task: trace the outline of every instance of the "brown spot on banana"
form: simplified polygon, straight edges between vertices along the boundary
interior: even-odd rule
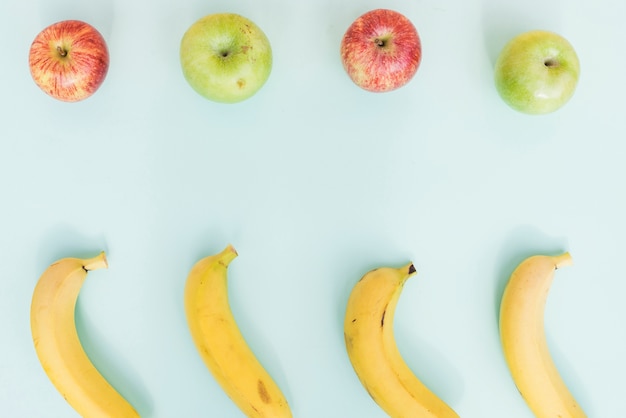
[[[257,385],[257,390],[260,398],[264,403],[268,404],[271,402],[271,398],[263,381],[259,379]]]

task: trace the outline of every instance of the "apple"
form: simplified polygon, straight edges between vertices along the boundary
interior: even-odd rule
[[[65,20],[53,24],[45,28],[37,35],[31,45],[29,53],[29,67],[33,79],[40,88],[49,95],[61,101],[74,102],[85,99],[93,94],[102,84],[106,76],[109,65],[109,55],[107,46],[103,37],[93,26],[78,20]]]
[[[345,70],[354,83],[365,90],[373,92],[385,92],[397,89],[405,85],[415,74],[420,64],[422,55],[421,40],[415,27],[409,19],[400,13],[392,10],[384,9],[374,9],[358,17],[349,27],[342,38],[340,49],[341,59]]]
[[[561,108],[573,95],[579,78],[580,68],[579,60],[573,47],[565,38],[553,32],[541,30],[534,30],[517,35],[507,43],[499,55],[495,65],[495,85],[500,96],[509,106],[518,111],[529,114],[546,114]]]
[[[272,67],[272,52],[270,42],[264,33],[255,23],[240,15],[232,13],[217,13],[208,15],[198,20],[190,26],[183,36],[180,47],[180,61],[185,79],[196,92],[210,100],[223,103],[235,103],[250,98],[263,86],[269,77]]]

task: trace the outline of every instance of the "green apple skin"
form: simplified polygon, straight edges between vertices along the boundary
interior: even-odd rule
[[[248,18],[232,13],[218,13],[205,16],[192,24],[183,36],[180,47],[180,59],[184,77],[193,89],[201,95],[210,100],[223,103],[235,103],[250,98],[263,86],[269,77],[272,67],[272,52],[270,42],[262,30]]]
[[[573,95],[578,82],[580,71],[580,65],[578,57],[572,45],[560,35],[549,31],[533,30],[519,35],[510,40],[500,53],[495,66],[495,83],[497,90],[501,97],[509,106],[518,111],[529,114],[545,114],[553,112],[563,106]]]

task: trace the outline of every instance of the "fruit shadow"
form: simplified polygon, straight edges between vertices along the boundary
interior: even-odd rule
[[[60,0],[52,2],[47,0],[39,0],[36,9],[39,13],[39,17],[40,25],[42,29],[50,24],[61,21],[71,19],[81,20],[93,26],[102,34],[105,39],[110,39],[113,24],[114,12],[113,2],[87,2],[79,0]]]
[[[90,359],[103,376],[139,411],[141,416],[148,417],[153,409],[153,403],[144,385],[139,380],[136,373],[132,373],[133,367],[128,363],[119,360],[124,357],[120,355],[110,355],[116,351],[106,342],[106,338],[94,331],[97,327],[92,325],[82,307],[79,296],[76,307],[76,326],[78,334],[84,349]],[[108,256],[108,247],[104,235],[88,236],[80,233],[69,225],[59,224],[50,230],[42,237],[37,254],[38,271],[43,272],[50,264],[59,259],[67,257],[88,258],[93,257],[103,250]],[[115,362],[110,360],[115,357]]]
[[[453,409],[459,404],[465,391],[465,380],[462,375],[447,358],[442,355],[440,350],[434,345],[430,343],[425,339],[412,335],[410,339],[404,339],[398,335],[397,338],[397,344],[403,359],[419,380],[434,393]]]
[[[153,414],[154,407],[152,398],[147,395],[148,391],[144,383],[138,378],[138,374],[130,363],[109,344],[105,336],[96,332],[97,326],[91,323],[88,316],[83,310],[79,297],[76,307],[76,328],[82,345],[88,357],[102,375],[138,412],[141,417],[147,417]]]
[[[531,30],[540,29],[559,31],[560,24],[559,19],[560,2],[548,2],[540,0],[527,0],[523,2],[514,3],[497,0],[484,0],[482,7],[482,18],[483,38],[486,51],[493,67],[501,50],[508,41],[518,34]]]
[[[582,410],[590,417],[597,416],[596,412],[593,408],[593,404],[592,399],[585,390],[585,385],[584,381],[576,371],[576,365],[568,360],[566,351],[561,350],[559,346],[555,341],[551,339],[549,331],[546,336],[550,354],[559,373],[566,385],[568,389],[579,404]]]
[[[108,254],[108,247],[105,239],[103,235],[93,236],[88,236],[80,233],[69,225],[59,224],[49,230],[39,239],[40,244],[37,252],[36,259],[37,267],[39,272],[43,272],[50,264],[59,259],[68,257],[85,258],[90,258],[96,256],[102,251]]]

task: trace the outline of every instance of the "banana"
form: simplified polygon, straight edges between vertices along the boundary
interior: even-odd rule
[[[36,352],[45,372],[56,388],[73,408],[84,418],[132,418],[140,416],[131,405],[108,383],[91,362],[82,347],[75,326],[75,306],[79,293],[88,271],[108,267],[104,251],[92,259],[67,258],[60,259],[48,267],[41,276],[34,289],[31,305],[31,331]]]
[[[556,269],[573,264],[571,255],[567,252],[557,256],[536,255],[523,260],[513,272],[505,288],[501,302],[499,327],[503,352],[512,377],[519,391],[534,414],[538,418],[586,418],[585,414],[564,383],[549,353],[544,330],[544,309],[549,291]]]
[[[395,341],[393,327],[395,311],[405,281],[416,273],[414,265],[410,263],[400,268],[383,267],[370,271],[364,275],[352,290],[348,300],[344,323],[344,334],[347,353],[354,369],[363,386],[376,403],[392,418],[458,418],[458,414],[422,383],[413,373],[402,358]]]
[[[228,298],[227,281],[227,270],[230,263],[238,254],[232,245],[228,246],[218,254],[203,258],[194,265],[189,274],[185,285],[184,300],[187,320],[192,338],[201,357],[216,380],[231,399],[246,416],[252,418],[291,418],[292,414],[287,401],[278,386],[257,359],[242,335],[231,311]]]

